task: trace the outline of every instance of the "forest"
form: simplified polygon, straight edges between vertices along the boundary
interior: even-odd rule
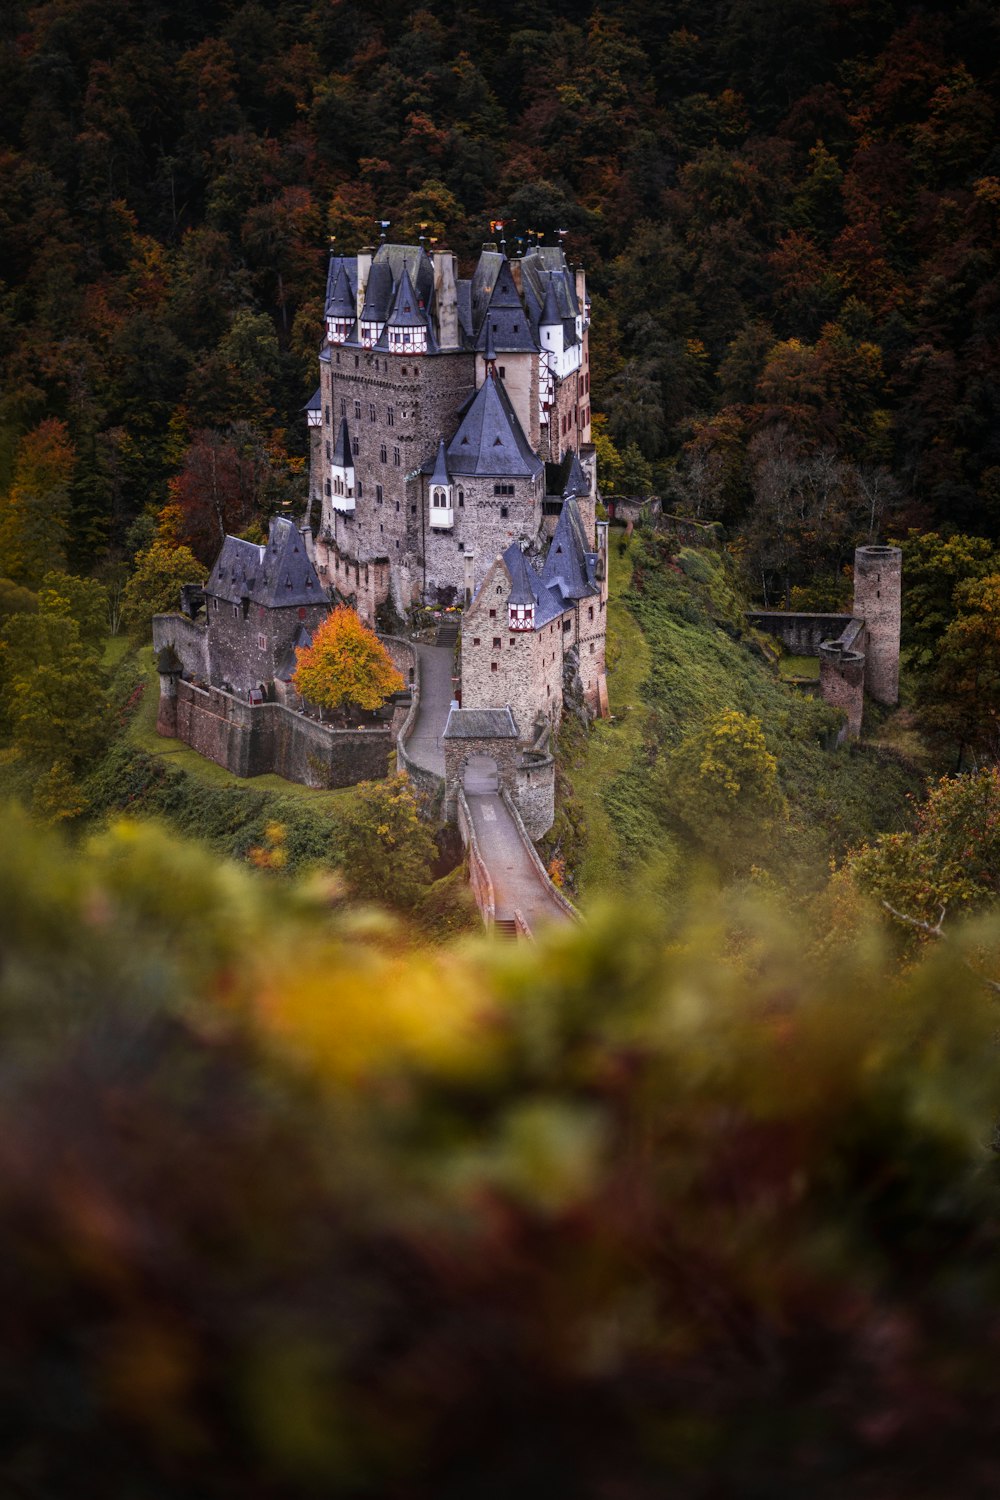
[[[997,1494],[998,989],[1000,969],[1000,16],[992,0],[491,0],[200,0],[9,0],[0,13],[0,902],[0,1489],[19,1500],[446,1499],[568,1495],[578,1500],[976,1499]],[[612,543],[608,646],[613,722],[563,725],[548,869],[586,911],[581,929],[506,951],[483,941],[453,841],[398,778],[336,793],[230,777],[185,749],[160,753],[149,623],[214,556],[223,531],[261,539],[270,516],[303,507],[327,259],[382,237],[451,247],[468,275],[483,242],[559,244],[587,272],[595,443],[603,495],[643,497],[713,528],[704,550],[647,526]],[[849,601],[854,546],[898,541],[905,556],[901,709],[867,708],[862,744],[833,751],[837,712],[791,688],[745,622],[747,604],[838,611]]]

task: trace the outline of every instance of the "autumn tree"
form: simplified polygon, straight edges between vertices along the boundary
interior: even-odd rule
[[[338,836],[337,855],[350,889],[356,896],[399,910],[409,910],[429,886],[436,849],[429,827],[422,819],[411,781],[401,774],[382,781],[359,784]]]
[[[35,587],[48,569],[64,567],[69,533],[70,489],[75,463],[75,454],[66,423],[56,418],[47,418],[22,439],[17,452],[12,485],[7,495],[0,500],[0,557],[7,575],[16,582]]]
[[[911,529],[902,543],[904,587],[902,597],[902,644],[909,666],[922,675],[933,669],[937,659],[941,638],[956,616],[955,594],[962,585],[997,571],[998,557],[993,543],[982,537],[956,533],[947,537],[932,531],[921,534]]]
[[[104,734],[106,701],[103,675],[97,653],[82,641],[76,621],[62,614],[13,615],[6,621],[0,665],[4,716],[15,747],[27,762],[45,769],[59,762],[76,769],[99,747]]]
[[[137,556],[135,569],[124,590],[121,617],[131,640],[138,645],[149,640],[153,616],[159,613],[176,612],[179,607],[179,592],[182,584],[196,582],[204,578],[205,568],[188,548],[158,541]]]
[[[312,646],[298,650],[293,685],[302,698],[319,707],[337,710],[350,705],[365,709],[377,709],[390,694],[403,689],[403,679],[376,635],[349,606],[341,606],[331,612],[314,633]]]
[[[108,591],[104,585],[92,579],[79,578],[66,573],[49,572],[42,580],[38,596],[38,608],[41,613],[73,619],[78,626],[81,642],[95,651],[108,633]]]
[[[919,807],[912,830],[882,836],[854,851],[844,864],[846,875],[861,889],[908,918],[935,926],[944,907],[955,921],[962,914],[996,908],[1000,895],[1000,768],[994,765],[963,776],[943,778],[931,787],[926,801]]]
[[[1000,759],[1000,572],[959,585],[953,598],[957,613],[938,641],[933,669],[919,682],[918,699],[923,726],[956,747],[958,770],[962,765],[966,749],[994,760]]]
[[[655,781],[658,795],[671,821],[679,823],[713,859],[732,870],[750,863],[761,835],[770,831],[785,809],[779,785],[777,759],[768,749],[760,719],[735,709],[727,709],[713,716],[703,727],[688,736],[658,764]]]

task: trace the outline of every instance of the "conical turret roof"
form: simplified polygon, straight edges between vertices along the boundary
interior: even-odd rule
[[[502,383],[489,375],[465,409],[459,429],[447,447],[448,468],[452,474],[527,478],[538,474],[545,467],[532,450]]]

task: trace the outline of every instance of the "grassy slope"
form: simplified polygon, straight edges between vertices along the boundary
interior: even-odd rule
[[[623,558],[612,545],[609,587],[609,691],[614,721],[595,725],[570,760],[567,775],[587,832],[585,848],[576,862],[577,884],[584,896],[614,891],[640,874],[663,893],[677,885],[694,852],[657,800],[651,772],[662,755],[724,708],[738,709],[761,718],[789,806],[789,820],[772,843],[761,837],[759,865],[800,888],[816,888],[826,877],[829,857],[880,828],[901,826],[905,815],[905,794],[919,783],[913,772],[877,748],[824,751],[820,737],[834,720],[825,706],[784,683],[736,637],[740,603],[722,566],[707,571],[694,557],[692,578],[653,556],[638,538]]]

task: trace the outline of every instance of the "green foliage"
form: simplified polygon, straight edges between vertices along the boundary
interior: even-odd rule
[[[724,877],[754,865],[788,886],[792,900],[826,882],[829,859],[881,831],[901,828],[907,820],[906,794],[921,784],[913,768],[894,756],[865,746],[833,752],[824,748],[840,724],[838,714],[821,702],[783,684],[742,637],[745,603],[735,586],[733,565],[722,553],[684,549],[673,562],[668,544],[655,535],[633,541],[631,582],[621,599],[638,625],[649,662],[640,686],[629,692],[630,715],[622,726],[594,726],[581,769],[570,765],[569,780],[584,789],[582,817],[603,827],[605,817],[620,839],[614,859],[595,862],[599,889],[613,891],[624,877],[651,883],[673,901],[683,867],[694,855],[713,863]],[[711,811],[697,775],[696,747],[722,709],[761,723],[766,753],[777,760],[778,803],[751,795],[745,814],[733,821],[717,808]],[[614,702],[618,624],[610,613],[609,686]],[[694,783],[681,795],[675,753],[684,745],[679,761],[693,771]],[[585,770],[591,759],[600,759],[603,774],[594,779]],[[629,663],[638,657],[634,642],[628,649]],[[602,754],[617,736],[617,752]]]
[[[179,595],[181,585],[204,579],[205,569],[188,547],[158,541],[137,556],[134,571],[125,588],[122,605],[122,620],[133,643],[140,644],[149,640],[153,616],[159,613],[177,612],[180,606]]]
[[[3,712],[16,750],[25,760],[45,770],[58,762],[72,768],[79,767],[95,754],[107,736],[105,679],[98,654],[82,642],[76,621],[61,614],[41,612],[36,615],[14,615],[7,618],[0,654]]]
[[[6,578],[0,578],[0,621],[10,615],[35,613],[38,608],[38,595],[31,590]]]
[[[994,545],[983,537],[958,534],[944,537],[934,532],[920,533],[911,530],[903,542],[902,647],[908,663],[916,672],[927,675],[935,667],[942,638],[956,614],[955,592],[963,584],[996,572],[997,554]]]
[[[0,1088],[2,1258],[9,1279],[6,1419],[16,1437],[6,1464],[58,1498],[76,1493],[97,1445],[107,1494],[190,1491],[189,1445],[197,1433],[197,1492],[250,1497],[405,1493],[418,1467],[428,1493],[472,1494],[481,1483],[485,1433],[492,1477],[504,1494],[540,1475],[582,1500],[605,1494],[845,1494],[914,1494],[987,1494],[996,1460],[982,1401],[996,1367],[998,1190],[988,1150],[1000,1081],[994,998],[965,965],[999,949],[996,926],[960,930],[901,973],[876,930],[824,959],[808,926],[783,922],[757,902],[708,903],[665,944],[641,904],[597,914],[583,929],[511,951],[484,942],[433,953],[401,950],[391,927],[330,909],[328,884],[279,882],[229,865],[154,828],[120,823],[75,852],[7,813],[0,905],[6,916],[0,1003],[7,1063]]]
[[[50,572],[42,579],[38,595],[38,608],[42,614],[61,616],[74,620],[77,625],[82,643],[91,650],[102,646],[107,632],[108,606],[108,590],[96,580],[79,578],[66,573]]]
[[[917,697],[922,725],[932,734],[958,747],[958,770],[962,765],[964,751],[982,752],[994,759],[1000,751],[1000,574],[994,572],[956,585],[953,596],[954,615],[938,642],[933,669],[918,681]]]
[[[964,776],[942,779],[931,787],[926,801],[918,808],[914,829],[883,836],[853,852],[844,866],[851,879],[864,891],[888,903],[907,917],[935,925],[944,908],[953,913],[996,909],[1000,888],[1000,771],[994,766]]]
[[[419,805],[408,778],[398,775],[386,781],[360,783],[354,802],[345,814],[337,840],[338,859],[351,891],[358,897],[403,911],[413,908],[426,891],[435,854],[434,841],[426,824],[421,820]]]
[[[768,842],[775,824],[785,811],[778,781],[778,760],[767,748],[760,719],[736,710],[724,710],[711,716],[702,728],[685,738],[660,764],[658,771],[659,790],[666,803],[667,817],[679,821],[706,851],[730,870],[750,867]]]
[[[7,494],[0,497],[0,553],[5,573],[16,582],[35,589],[45,572],[65,565],[68,536],[69,494],[76,458],[66,423],[58,418],[47,418],[23,438],[18,448],[12,484]]]

